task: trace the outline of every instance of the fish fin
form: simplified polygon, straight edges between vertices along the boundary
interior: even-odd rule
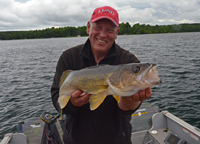
[[[60,105],[60,108],[63,109],[67,104],[69,102],[70,96],[66,96],[64,95],[62,96],[63,95],[59,96],[58,101]]]
[[[102,102],[103,102],[107,95],[102,96],[100,95],[92,95],[89,100],[90,104],[90,109],[93,110],[94,110],[99,107]]]
[[[120,100],[120,96],[114,95],[112,96],[117,100],[118,104]]]
[[[60,79],[59,86],[60,87],[63,83],[68,75],[72,72],[71,70],[67,70],[63,72]]]
[[[63,110],[64,109],[60,109],[60,120],[62,120]]]

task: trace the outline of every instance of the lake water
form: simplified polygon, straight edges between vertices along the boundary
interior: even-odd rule
[[[57,38],[45,39],[23,40],[18,40],[0,41],[0,139],[2,139],[5,134],[11,132],[17,132],[17,124],[27,118],[34,117],[39,117],[43,111],[48,111],[53,114],[57,114],[53,106],[51,100],[50,89],[55,71],[57,61],[63,51],[71,47],[85,42],[88,37],[77,37],[75,38]],[[152,87],[153,96],[147,101],[154,105],[160,106],[160,110],[167,110],[190,124],[200,128],[200,33],[178,33],[174,34],[162,34],[119,36],[116,42],[122,47],[133,53],[139,58],[141,62],[148,62],[157,63],[159,74],[162,80],[162,84]]]

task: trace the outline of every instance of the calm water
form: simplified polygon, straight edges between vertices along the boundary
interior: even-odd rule
[[[77,38],[66,38],[48,39],[26,40],[22,40],[0,41],[0,138],[1,140],[5,133],[13,132],[17,132],[17,124],[27,118],[40,116],[43,111],[48,111],[55,115],[56,113],[51,101],[50,91],[50,87],[52,83],[57,61],[63,51],[71,47],[85,42],[87,38],[85,37],[81,37]],[[167,110],[190,124],[200,128],[200,33],[181,33],[177,34],[166,34],[144,35],[119,36],[116,43],[135,54],[142,62],[152,62],[157,64],[159,73],[163,83],[152,88],[153,96],[148,101],[154,105],[158,105],[161,110]]]

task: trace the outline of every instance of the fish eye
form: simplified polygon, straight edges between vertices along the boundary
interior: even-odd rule
[[[133,71],[134,73],[138,73],[140,71],[140,67],[138,66],[134,67],[133,66]]]

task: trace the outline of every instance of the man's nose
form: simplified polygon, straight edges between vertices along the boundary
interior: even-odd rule
[[[101,30],[99,35],[102,37],[107,37],[107,32],[105,30]]]

